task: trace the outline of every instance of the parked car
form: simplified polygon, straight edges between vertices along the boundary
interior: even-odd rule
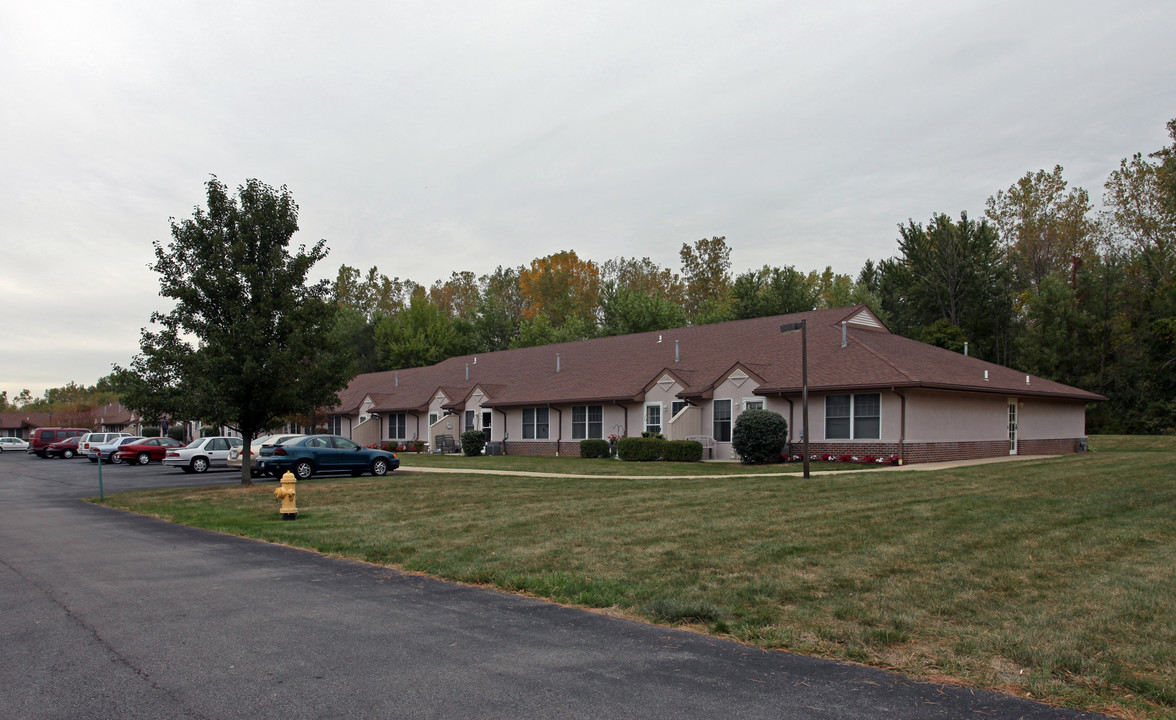
[[[68,460],[74,458],[78,453],[78,446],[81,436],[72,436],[53,443],[45,447],[43,457],[60,457]]]
[[[142,436],[135,436],[120,437],[110,442],[98,445],[92,445],[87,454],[89,460],[96,463],[100,459],[105,462],[116,464],[123,462],[117,456],[116,452],[122,446],[131,443],[139,442],[148,439]]]
[[[250,442],[251,462],[251,477],[258,477],[262,475],[262,471],[258,469],[258,461],[261,449],[266,444],[276,445],[292,440],[307,437],[303,434],[286,433],[262,436]],[[231,450],[226,464],[230,467],[240,468],[242,464],[243,445]]]
[[[348,439],[334,435],[312,435],[307,437],[288,441],[281,444],[262,446],[259,461],[259,469],[279,477],[289,469],[298,480],[305,480],[319,472],[350,472],[354,477],[370,471],[373,476],[381,476],[399,467],[400,462],[394,453],[382,450],[365,448]]]
[[[7,451],[28,451],[29,443],[21,438],[13,437],[0,437],[0,453]]]
[[[78,455],[84,455],[88,456],[91,446],[98,445],[109,442],[113,442],[117,437],[128,437],[133,436],[129,433],[125,432],[95,432],[91,433],[87,433],[81,436],[78,445]]]
[[[43,458],[45,457],[45,449],[51,444],[69,437],[78,436],[88,433],[91,429],[85,428],[44,427],[33,430],[29,438],[29,447],[27,451]]]
[[[227,459],[231,448],[238,448],[243,444],[241,438],[222,436],[200,438],[182,448],[168,449],[163,460],[164,465],[178,467],[185,472],[203,473],[211,466],[227,467]]]
[[[162,462],[168,449],[172,448],[183,447],[183,443],[169,437],[156,437],[120,446],[114,456],[130,464],[146,465],[153,460]]]

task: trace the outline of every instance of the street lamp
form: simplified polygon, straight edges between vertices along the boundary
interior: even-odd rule
[[[802,320],[798,322],[781,325],[780,329],[781,333],[788,333],[800,329],[802,338],[802,431],[803,477],[807,479],[810,478],[809,440],[807,362],[807,320]]]

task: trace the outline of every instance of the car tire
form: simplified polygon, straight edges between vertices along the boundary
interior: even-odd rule
[[[187,466],[179,466],[179,470],[180,469],[186,474],[190,474],[194,471],[191,467]]]
[[[67,449],[62,452],[62,457],[67,460],[72,459],[75,455],[74,451],[70,449]]]
[[[371,474],[374,476],[384,476],[388,471],[388,463],[386,459],[378,458],[373,461],[371,467]]]
[[[142,452],[137,455],[136,460],[137,464],[144,466],[150,464],[150,455],[146,452]]]
[[[108,458],[108,462],[113,465],[119,464],[123,462],[121,458],[113,454]]]
[[[260,470],[252,469],[250,471],[250,478],[259,478],[263,476],[263,474]]]
[[[209,462],[207,458],[201,457],[192,458],[189,469],[193,472],[198,473],[204,473],[209,468]]]
[[[297,480],[306,480],[313,476],[314,470],[313,464],[309,461],[305,460],[300,460],[291,468]],[[281,474],[275,473],[275,476],[280,478]]]

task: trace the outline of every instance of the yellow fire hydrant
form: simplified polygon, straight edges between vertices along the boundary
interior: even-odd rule
[[[298,511],[295,503],[296,495],[295,485],[296,479],[292,472],[287,471],[280,479],[281,486],[274,490],[274,494],[275,498],[281,500],[282,504],[280,510],[282,520],[296,520]]]

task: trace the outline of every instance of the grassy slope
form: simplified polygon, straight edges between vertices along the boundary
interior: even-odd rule
[[[1092,438],[1094,454],[933,472],[843,474],[805,479],[790,477],[563,479],[397,473],[383,479],[322,479],[298,484],[299,522],[280,522],[270,486],[131,493],[107,503],[189,524],[308,548],[665,623],[683,623],[765,647],[846,659],[1131,717],[1175,717],[1176,699],[1176,481],[1172,439],[1145,441]]]

